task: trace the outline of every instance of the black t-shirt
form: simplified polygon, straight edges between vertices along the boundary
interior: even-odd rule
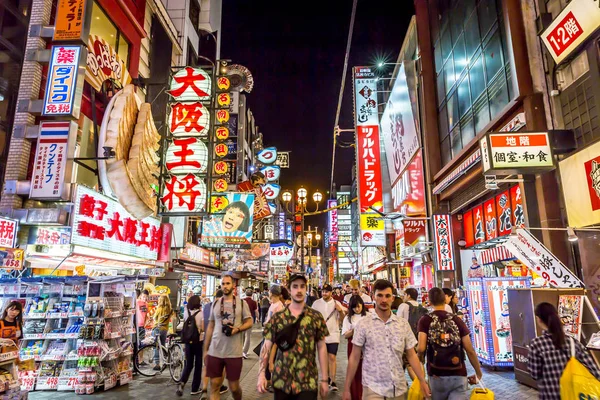
[[[467,376],[466,365],[464,361],[464,348],[463,350],[463,365],[461,369],[453,371],[441,370],[432,367],[428,361],[428,374],[431,376]],[[418,321],[418,333],[422,332],[428,334],[429,328],[433,318],[429,315],[425,315]],[[458,327],[461,338],[470,334],[469,330],[465,323],[457,316],[453,314],[452,318],[454,322]],[[440,318],[445,318],[449,314],[445,311],[439,311],[432,311]],[[427,349],[427,355],[429,361],[433,355],[433,351],[432,347],[428,342]]]

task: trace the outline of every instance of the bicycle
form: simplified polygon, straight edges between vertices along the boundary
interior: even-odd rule
[[[183,349],[178,340],[178,336],[170,333],[167,337],[165,345],[161,344],[158,336],[153,336],[153,342],[143,343],[135,353],[134,358],[134,367],[137,372],[143,376],[152,377],[162,373],[162,371],[168,367],[172,380],[176,383],[180,382],[184,366],[184,354]],[[154,370],[154,354],[155,350],[159,350],[159,362],[160,370]]]

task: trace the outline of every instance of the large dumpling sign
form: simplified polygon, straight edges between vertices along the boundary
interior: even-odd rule
[[[131,82],[131,77],[127,69],[125,61],[120,58],[113,47],[108,44],[104,39],[96,35],[90,35],[88,41],[88,50],[87,65],[85,79],[96,91],[100,92],[103,84],[107,79],[111,79],[117,82],[123,87]]]

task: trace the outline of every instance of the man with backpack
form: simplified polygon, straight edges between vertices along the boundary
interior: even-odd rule
[[[260,308],[260,318],[261,324],[263,327],[268,313],[269,308],[271,304],[268,291],[264,291],[261,296],[259,300]]]
[[[418,296],[418,291],[414,288],[407,288],[404,297],[403,302],[398,309],[397,315],[407,320],[415,337],[418,338],[418,323],[421,318],[422,317],[428,314],[428,310],[417,302]],[[416,378],[414,372],[408,363],[405,355],[403,361],[404,366],[408,371],[409,375],[412,379]]]
[[[429,382],[433,399],[440,400],[451,399],[469,399],[468,383],[475,384],[482,376],[481,367],[469,335],[469,330],[463,321],[458,316],[445,312],[445,295],[442,289],[436,287],[428,291],[429,300],[435,310],[419,320],[418,327],[418,353],[423,354],[426,350]],[[464,354],[465,351],[477,375],[467,378],[467,373]]]

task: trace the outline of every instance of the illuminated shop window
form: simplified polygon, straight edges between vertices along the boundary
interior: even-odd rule
[[[115,49],[117,53],[126,63],[127,67],[129,67],[129,50],[130,44],[110,19],[104,10],[94,1],[92,12],[92,21],[90,29],[90,35],[96,35],[102,38],[111,46]]]
[[[439,126],[442,163],[447,164],[494,118],[501,112],[514,94],[510,77],[510,65],[506,55],[506,46],[500,4],[495,0],[457,0],[449,1],[439,0],[438,5],[440,14],[439,29],[431,30],[438,33],[433,35],[439,118]]]

